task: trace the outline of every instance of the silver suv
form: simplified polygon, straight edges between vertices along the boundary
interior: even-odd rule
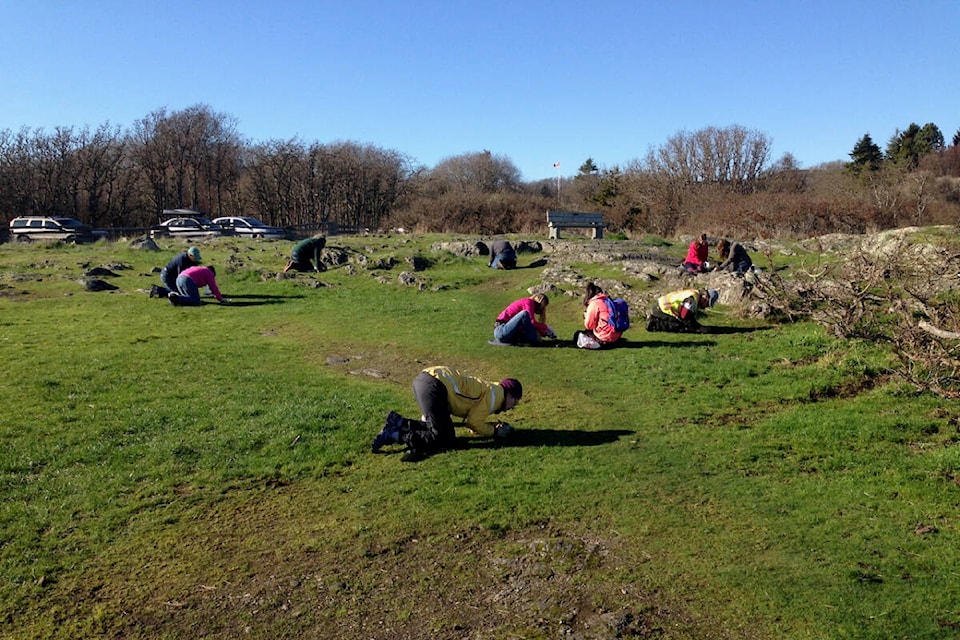
[[[223,230],[221,226],[216,224],[199,212],[188,209],[175,209],[171,210],[164,210],[162,216],[165,220],[159,225],[151,228],[150,233],[151,237],[176,237],[188,239],[202,239],[216,237],[222,235]]]
[[[73,218],[49,216],[23,216],[14,218],[9,223],[11,238],[16,239],[43,240],[57,240],[69,242],[89,242],[95,240],[96,236],[91,227]]]

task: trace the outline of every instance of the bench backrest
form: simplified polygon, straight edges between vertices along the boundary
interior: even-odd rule
[[[556,224],[572,226],[581,225],[585,227],[592,227],[603,224],[603,215],[599,213],[567,212],[556,211],[547,211],[547,220],[549,224]]]
[[[602,239],[605,225],[603,221],[603,215],[599,213],[569,212],[558,211],[547,211],[547,217],[550,239],[560,239],[560,229],[570,227],[575,228],[579,227],[592,229],[591,237],[595,239]]]

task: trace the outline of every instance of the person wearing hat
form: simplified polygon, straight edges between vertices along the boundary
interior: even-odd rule
[[[709,328],[700,325],[696,317],[699,312],[715,305],[719,297],[719,292],[714,289],[701,290],[687,289],[672,292],[658,298],[648,317],[647,330],[653,332],[661,331],[668,332],[709,333]]]
[[[432,454],[455,447],[456,438],[453,417],[463,418],[463,425],[478,435],[505,439],[513,430],[512,426],[502,421],[487,422],[488,416],[508,411],[518,403],[523,393],[521,382],[512,378],[506,378],[498,382],[488,382],[446,366],[432,366],[421,371],[413,381],[413,392],[421,411],[421,420],[406,418],[393,411],[388,412],[384,427],[373,441],[372,450],[376,454],[387,444],[405,444],[408,450],[400,460],[410,462],[419,461]]]
[[[292,270],[303,272],[307,272],[311,271],[318,272],[322,270],[322,266],[321,253],[325,246],[326,238],[322,236],[317,236],[306,239],[298,243],[292,248],[291,256],[283,270],[285,272]]]
[[[202,262],[200,251],[197,247],[190,247],[185,251],[177,255],[169,261],[167,265],[160,271],[160,279],[164,286],[151,286],[150,297],[168,298],[169,293],[178,291],[176,281],[180,274],[189,267],[200,265]]]

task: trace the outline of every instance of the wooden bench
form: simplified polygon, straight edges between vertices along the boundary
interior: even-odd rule
[[[547,211],[547,219],[550,239],[560,239],[560,229],[565,228],[588,228],[592,229],[591,239],[602,239],[605,226],[602,214],[598,213],[566,212],[560,211]]]

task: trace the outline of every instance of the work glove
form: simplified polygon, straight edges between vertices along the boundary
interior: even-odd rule
[[[494,437],[498,439],[504,439],[510,436],[513,431],[513,427],[509,424],[504,422],[498,422],[495,428],[494,433]]]

